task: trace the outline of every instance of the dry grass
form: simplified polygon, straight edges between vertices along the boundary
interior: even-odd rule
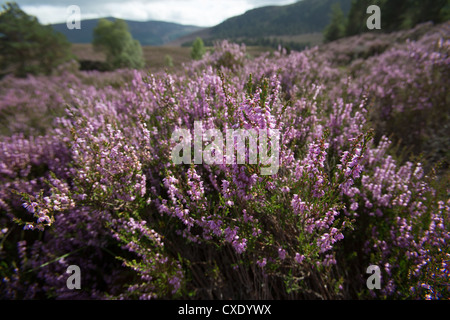
[[[191,49],[190,47],[164,46],[143,46],[143,52],[146,63],[146,67],[153,73],[166,68],[171,69],[177,69],[184,63],[191,61],[190,53]],[[96,52],[91,44],[72,44],[72,53],[80,60],[105,61],[105,55],[99,52]],[[262,47],[252,47],[247,47],[247,51],[251,56],[255,57],[267,51],[273,50],[273,49]],[[169,68],[166,64],[165,57],[168,56],[172,57],[173,66]]]
[[[312,47],[323,43],[323,37],[322,33],[308,33],[310,34],[292,35],[275,36],[271,36],[268,38],[275,39],[280,39],[287,42],[306,43],[310,43],[311,48]]]
[[[146,62],[146,67],[152,70],[150,71],[163,69],[167,67],[165,63],[165,59],[166,55],[171,56],[173,63],[173,68],[178,68],[184,63],[191,61],[190,52],[191,48],[187,47],[163,46],[143,46],[144,58]]]
[[[270,47],[256,46],[246,46],[246,50],[249,55],[253,57],[257,57],[260,55],[269,51],[269,52],[274,51],[274,49]]]
[[[106,57],[103,53],[99,52],[96,52],[93,48],[92,44],[72,44],[72,53],[80,60],[102,61],[105,61]]]
[[[177,47],[149,46],[143,46],[143,52],[146,63],[146,67],[152,71],[166,68],[165,59],[166,55],[170,55],[173,62],[173,68],[179,67],[182,63],[190,61],[190,48]],[[106,57],[103,53],[96,52],[91,44],[72,44],[72,51],[78,60],[105,61]]]

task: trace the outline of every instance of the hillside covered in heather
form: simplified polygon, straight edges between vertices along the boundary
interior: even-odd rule
[[[366,33],[299,52],[281,50],[255,57],[247,54],[245,46],[223,41],[200,60],[188,63],[178,70],[150,74],[145,70],[119,70],[111,72],[81,72],[68,63],[49,76],[5,77],[0,81],[0,297],[4,299],[405,299],[449,299],[450,220],[449,179],[450,22],[436,25],[429,23],[389,34]],[[226,163],[220,158],[227,150],[220,150],[207,133],[208,128],[225,134],[233,129],[255,130],[258,134],[280,132],[279,142],[272,138],[266,147],[272,158],[277,155],[278,170],[272,175],[261,174],[267,163]],[[203,123],[203,147],[217,162],[174,164],[172,151],[180,141],[172,137],[177,128],[194,135],[196,121]],[[66,284],[69,265],[78,265],[82,271],[81,290],[70,290]],[[371,291],[366,285],[368,266],[377,265],[381,272],[381,289]]]

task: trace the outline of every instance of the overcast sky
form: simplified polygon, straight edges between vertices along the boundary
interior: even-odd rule
[[[253,8],[269,5],[284,5],[296,2],[298,0],[133,0],[129,1],[111,0],[16,0],[20,7],[28,14],[36,16],[42,24],[67,22],[66,21],[69,16],[67,9],[70,5],[78,5],[81,11],[81,19],[87,19],[111,16],[113,17],[139,21],[158,20],[198,26],[213,26],[233,16],[241,14]],[[0,0],[0,5],[9,1]]]

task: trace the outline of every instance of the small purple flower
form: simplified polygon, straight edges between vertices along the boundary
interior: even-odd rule
[[[287,186],[285,186],[281,188],[281,192],[285,193],[289,193],[290,192],[290,188]]]
[[[233,244],[233,247],[236,251],[239,254],[243,253],[246,249],[246,247],[247,239],[243,239],[240,241],[233,241],[232,246]]]
[[[350,210],[354,211],[358,209],[358,205],[359,206],[357,202],[353,202],[350,207]]]
[[[278,254],[280,259],[283,260],[286,258],[286,252],[283,248],[279,248],[278,250]]]
[[[305,257],[304,255],[300,255],[299,253],[296,253],[295,257],[295,261],[300,264],[301,264]]]
[[[263,268],[267,263],[267,259],[265,258],[261,259],[263,260],[259,260],[256,262],[259,267]]]
[[[34,226],[31,224],[27,223],[24,227],[23,229],[26,230],[34,230]]]

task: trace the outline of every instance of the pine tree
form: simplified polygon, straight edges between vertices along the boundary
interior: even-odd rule
[[[36,74],[41,73],[50,74],[56,66],[73,58],[71,51],[71,45],[63,34],[55,32],[51,26],[44,26],[40,24],[36,18],[27,14],[15,3],[8,3],[2,6],[2,12],[0,12],[0,69],[5,72],[13,72],[18,76],[25,76],[29,73]]]
[[[346,30],[345,32],[346,36],[352,36],[366,31],[366,21],[367,17],[366,12],[367,7],[371,4],[371,0],[352,0],[352,2],[347,21],[346,26]]]
[[[333,41],[343,37],[345,35],[345,31],[346,19],[344,14],[338,2],[332,6],[331,21],[329,25],[325,28],[324,33],[324,38],[325,42]]]
[[[191,51],[191,58],[195,60],[199,60],[202,58],[206,51],[203,40],[201,38],[197,37],[195,41],[193,43]]]
[[[431,21],[435,23],[440,23],[445,21],[449,19],[448,13],[450,9],[450,0],[409,0],[408,3],[408,16],[409,20],[405,27],[411,27],[417,24],[425,22]],[[447,16],[445,16],[445,11],[447,11]]]
[[[166,67],[172,67],[174,66],[172,57],[168,54],[166,54],[164,58],[164,63]]]

